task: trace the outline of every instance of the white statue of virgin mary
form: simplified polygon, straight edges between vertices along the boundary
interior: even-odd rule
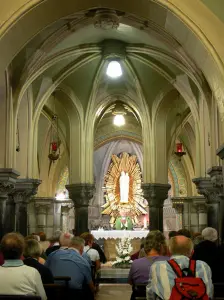
[[[128,203],[129,195],[129,176],[127,172],[126,174],[123,170],[121,173],[121,175],[119,180],[120,186],[120,202],[123,203]]]

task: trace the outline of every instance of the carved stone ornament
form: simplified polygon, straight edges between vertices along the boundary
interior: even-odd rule
[[[96,11],[94,18],[94,25],[96,28],[100,28],[105,30],[112,29],[117,29],[119,26],[119,18],[116,12],[117,11],[106,9],[100,9]]]
[[[142,187],[144,194],[145,199],[148,201],[150,207],[159,207],[163,206],[164,201],[166,200],[168,196],[168,192],[171,187],[169,184],[163,184],[150,183],[146,184],[142,184]]]
[[[5,181],[1,182],[0,180],[0,195],[6,196],[11,192],[12,192],[15,187],[15,184],[13,184],[9,182],[6,181],[4,182]]]
[[[15,187],[15,188],[10,194],[10,195],[13,199],[15,203],[21,202],[28,203],[31,197],[32,197],[37,194],[38,187],[41,182],[40,180],[30,179],[20,179],[16,182]]]
[[[43,215],[41,214],[46,215],[47,215],[48,211],[50,207],[50,205],[48,204],[35,204],[35,208],[37,215]]]
[[[61,209],[61,214],[67,216],[68,216],[69,212],[71,208],[70,206],[63,206],[62,204]]]
[[[95,190],[95,185],[93,184],[88,184],[82,183],[84,184],[75,184],[67,185],[66,188],[69,192],[69,196],[72,200],[74,202],[74,206],[76,207],[80,207],[89,206],[90,200],[93,198]]]
[[[220,202],[221,198],[220,189],[219,187],[214,186],[214,182],[212,182],[211,178],[205,177],[206,178],[201,177],[203,178],[195,178],[192,180],[195,184],[199,195],[203,195],[207,200],[209,202],[217,203]]]

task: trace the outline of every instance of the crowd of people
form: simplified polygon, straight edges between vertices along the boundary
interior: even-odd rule
[[[101,262],[105,263],[106,259],[104,254],[100,246],[94,242],[94,237],[89,233],[84,233],[80,236],[74,236],[69,233],[64,233],[57,231],[52,238],[48,241],[44,232],[23,237],[20,233],[9,233],[4,236],[1,241],[0,256],[0,295],[35,295],[40,296],[42,300],[49,299],[46,288],[47,285],[55,283],[56,277],[70,277],[69,284],[69,288],[65,299],[83,299],[90,300],[94,299],[96,294],[98,285],[97,278],[97,272],[100,268]]]
[[[87,232],[77,236],[57,231],[50,240],[46,240],[46,235],[42,232],[24,237],[18,233],[8,233],[1,239],[0,258],[0,293],[4,295],[38,295],[43,300],[50,298],[45,287],[49,284],[54,284],[57,277],[65,276],[70,278],[68,293],[65,299],[79,299],[94,300],[98,286],[97,275],[102,263],[107,262],[104,253],[99,245],[95,243],[93,235]],[[168,241],[161,231],[151,231],[143,241],[138,252],[134,253],[128,279],[133,288],[131,300],[135,300],[137,296],[144,292],[147,284],[147,299],[176,300],[179,290],[188,291],[187,286],[191,288],[189,293],[193,293],[192,299],[196,299],[194,293],[201,293],[207,297],[202,299],[212,299],[214,292],[213,283],[224,282],[224,268],[223,247],[218,245],[218,235],[216,230],[212,228],[205,228],[202,232],[193,235],[185,229],[170,232]],[[139,286],[144,285],[144,291]]]
[[[161,299],[165,300],[174,299],[179,299],[177,296],[179,292],[187,292],[186,285],[191,287],[190,293],[194,292],[194,285],[191,280],[197,280],[198,289],[198,293],[205,293],[201,299],[212,299],[214,292],[213,283],[220,283],[224,282],[224,260],[222,246],[218,246],[218,235],[216,229],[207,227],[200,233],[196,233],[192,235],[190,231],[185,229],[170,232],[168,242],[162,232],[158,231],[151,231],[147,236],[141,246],[141,249],[136,253],[132,255],[133,262],[131,266],[128,279],[133,288],[131,300],[135,300],[142,293],[141,284],[147,284],[147,299]],[[188,295],[187,299],[197,299],[195,295],[191,297]],[[193,265],[194,271],[190,270]],[[179,288],[177,278],[179,278]],[[192,274],[188,274],[192,271]],[[205,296],[208,298],[203,298]]]

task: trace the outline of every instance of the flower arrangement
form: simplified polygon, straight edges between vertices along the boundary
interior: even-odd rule
[[[122,267],[129,266],[132,262],[130,255],[130,254],[133,249],[132,245],[131,244],[131,239],[129,238],[121,238],[116,246],[117,255],[116,260],[117,261],[114,261],[112,265],[115,267]]]

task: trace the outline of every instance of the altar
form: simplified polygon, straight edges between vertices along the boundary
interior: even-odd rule
[[[94,238],[100,242],[100,240],[103,242],[104,252],[108,261],[114,261],[116,258],[116,246],[118,239],[125,238],[130,238],[132,243],[133,250],[131,254],[137,252],[140,248],[141,243],[141,239],[146,237],[149,232],[148,230],[131,230],[133,231],[125,230],[94,230],[90,232],[94,237]]]

